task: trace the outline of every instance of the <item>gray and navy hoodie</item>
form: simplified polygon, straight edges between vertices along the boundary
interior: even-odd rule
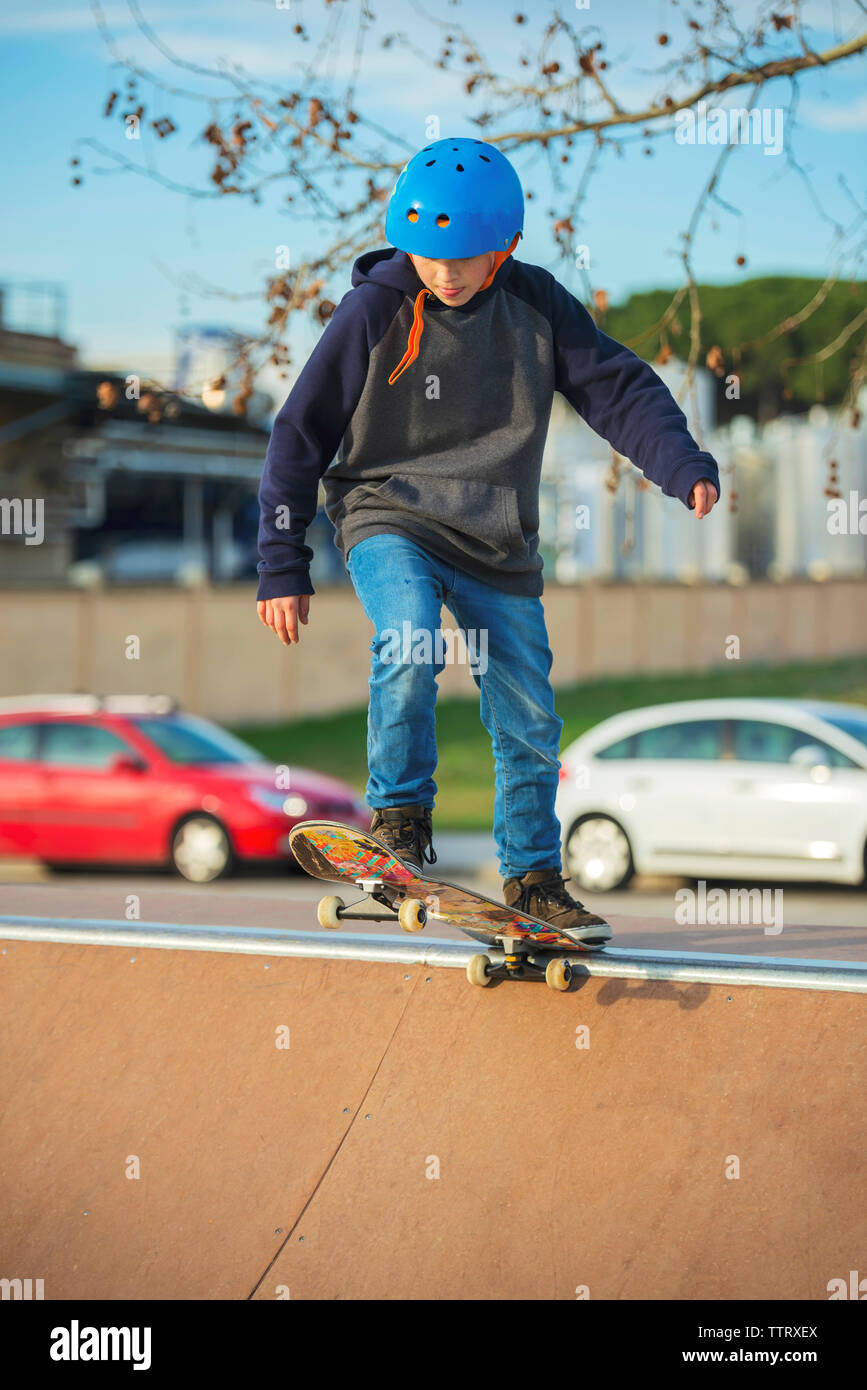
[[[320,478],[337,545],[345,559],[352,546],[371,534],[387,532],[410,537],[441,559],[502,590],[528,596],[541,595],[543,584],[538,532],[541,465],[554,392],[559,390],[584,420],[664,492],[686,504],[694,483],[708,478],[720,492],[718,469],[711,455],[699,449],[673,396],[649,365],[601,331],[578,300],[546,269],[508,257],[488,285],[460,307],[444,304],[424,288],[407,253],[391,248],[365,253],[354,262],[351,288],[342,298],[275,420],[260,488],[259,599],[313,593],[305,533],[315,515]]]

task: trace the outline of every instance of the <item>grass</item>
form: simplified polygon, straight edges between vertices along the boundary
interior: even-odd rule
[[[734,663],[708,672],[669,673],[600,679],[556,691],[556,708],[564,723],[561,749],[595,724],[616,712],[645,705],[716,696],[748,696],[818,698],[867,704],[867,656],[827,663],[743,668]],[[490,829],[493,813],[493,763],[488,734],[480,723],[477,700],[444,699],[437,705],[437,824],[440,829],[459,830]],[[235,726],[234,731],[274,763],[296,763],[341,778],[363,794],[366,778],[366,708],[359,707],[333,715],[306,718],[274,725]]]

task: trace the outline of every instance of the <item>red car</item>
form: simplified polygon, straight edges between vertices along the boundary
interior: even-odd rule
[[[248,745],[207,720],[181,712],[163,697],[65,697],[0,700],[0,853],[31,856],[53,864],[111,863],[169,865],[192,882],[209,882],[229,872],[238,861],[292,861],[287,834],[297,821],[312,818],[336,819],[367,830],[371,814],[349,785],[303,768],[274,766]]]

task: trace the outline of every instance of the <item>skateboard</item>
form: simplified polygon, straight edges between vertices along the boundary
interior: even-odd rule
[[[396,920],[405,932],[421,932],[429,918],[454,924],[471,938],[495,949],[494,953],[473,956],[467,966],[467,977],[473,985],[486,986],[495,975],[542,976],[553,990],[568,990],[573,971],[565,954],[601,950],[612,935],[610,926],[600,919],[598,924],[575,929],[555,929],[550,924],[447,881],[422,877],[416,867],[403,861],[373,835],[337,822],[312,820],[299,823],[289,833],[290,848],[300,866],[311,876],[333,882],[345,882],[361,889],[367,898],[347,906],[339,896],[324,897],[318,904],[318,922],[325,929],[336,929],[346,920]]]

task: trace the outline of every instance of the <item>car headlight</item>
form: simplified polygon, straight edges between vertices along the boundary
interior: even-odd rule
[[[250,797],[256,804],[269,811],[281,811],[288,816],[299,817],[306,814],[308,807],[306,800],[297,794],[259,786],[248,789]]]

